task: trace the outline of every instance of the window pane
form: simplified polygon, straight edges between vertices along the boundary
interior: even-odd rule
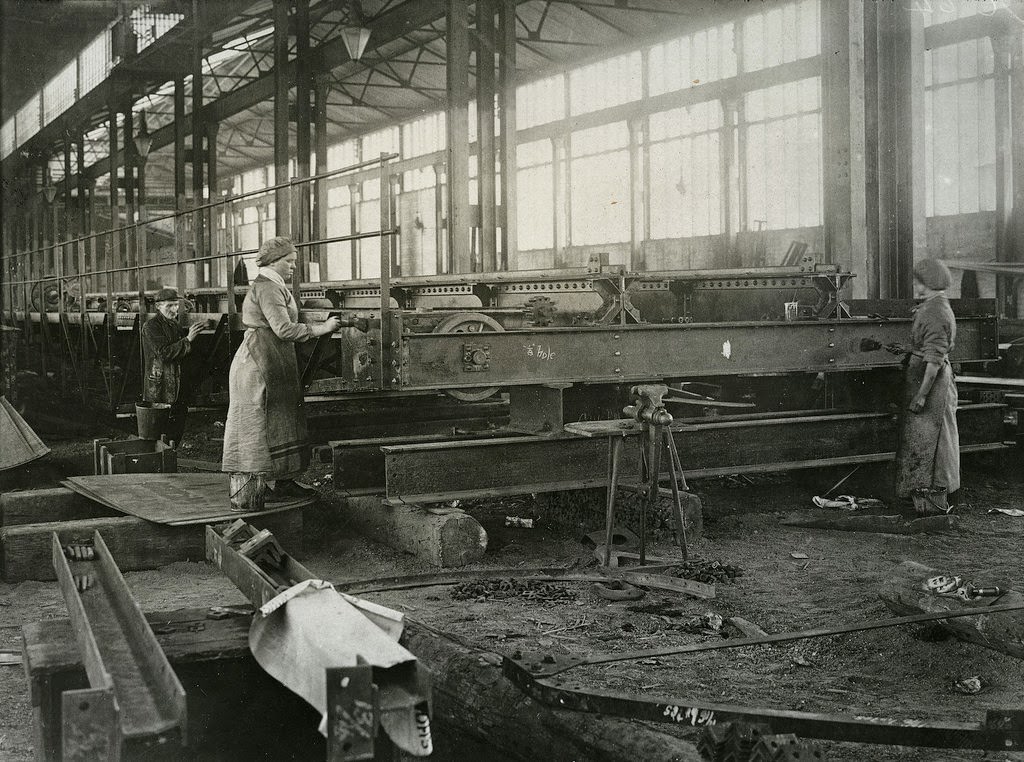
[[[572,245],[584,245],[629,241],[629,172],[628,151],[622,150],[595,156],[572,159],[571,166],[572,217],[571,221]]]

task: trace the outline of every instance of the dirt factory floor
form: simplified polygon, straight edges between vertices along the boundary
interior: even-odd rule
[[[810,508],[811,497],[831,487],[845,472],[810,472],[756,479],[731,478],[696,481],[691,486],[705,504],[704,536],[691,548],[696,558],[728,562],[743,569],[742,575],[718,584],[714,601],[652,591],[639,601],[608,603],[583,582],[560,585],[566,593],[498,598],[481,588],[469,599],[456,599],[453,587],[430,587],[365,596],[498,654],[535,650],[571,655],[660,648],[739,635],[736,631],[704,632],[693,621],[707,612],[749,620],[770,633],[866,622],[893,616],[878,599],[879,585],[898,564],[907,559],[963,575],[978,584],[1024,589],[1024,519],[988,512],[992,508],[1021,508],[1024,477],[1018,449],[995,455],[967,459],[956,530],[941,534],[892,535],[794,528],[780,524],[781,517]],[[575,678],[596,688],[819,712],[945,721],[980,721],[988,708],[1020,708],[1024,703],[1024,660],[942,636],[934,626],[917,625],[764,646],[616,663],[582,672]],[[569,566],[586,570],[594,551],[552,517],[552,501],[527,497],[464,506],[489,532],[489,547],[479,569]],[[325,580],[342,581],[437,571],[425,563],[348,531],[344,511],[320,506],[305,515],[305,548],[294,555]],[[236,588],[212,566],[198,561],[124,575],[144,611],[246,603]],[[0,650],[19,650],[22,623],[67,616],[56,582],[0,583]],[[0,759],[11,762],[33,759],[32,717],[24,672],[18,665],[0,666]],[[84,473],[92,448],[84,438],[51,441],[53,453],[17,474],[7,476],[3,489],[54,486],[69,473]],[[831,760],[1024,760],[1024,755],[822,742]],[[180,457],[216,459],[216,430],[211,428],[183,450]],[[502,751],[439,743],[449,749],[441,759],[506,759]],[[869,497],[877,475],[864,470],[839,489]],[[968,696],[954,688],[957,679],[980,676],[982,692]],[[649,553],[676,557],[668,535],[660,533]],[[533,526],[504,526],[509,515],[534,519]],[[309,478],[323,477],[326,465]]]

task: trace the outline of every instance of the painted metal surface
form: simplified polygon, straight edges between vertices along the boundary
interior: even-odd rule
[[[328,760],[373,759],[382,741],[416,757],[431,754],[430,721],[430,676],[413,655],[397,643],[402,631],[403,616],[394,610],[337,592],[284,552],[268,532],[259,532],[241,520],[223,529],[207,526],[207,557],[222,570],[259,609],[250,627],[249,642],[253,656],[266,672],[309,703],[323,715],[321,730],[328,739]]]
[[[605,486],[607,478],[608,446],[602,438],[524,436],[464,441],[384,446],[384,474],[377,474],[377,484],[386,488],[386,497],[397,502],[433,502],[461,498],[522,494]],[[896,448],[896,425],[892,413],[825,411],[810,416],[794,411],[787,413],[728,416],[678,421],[671,426],[687,478],[726,474],[765,472],[850,463],[891,461]],[[962,453],[1004,448],[1003,406],[995,404],[962,405],[958,411]],[[621,467],[625,473],[639,473],[639,451],[632,442],[623,447]],[[345,472],[336,469],[335,486],[344,488]],[[364,472],[361,483],[370,481]]]
[[[862,351],[862,340],[876,340],[883,345],[907,340],[911,320],[865,320],[851,320],[762,323],[601,326],[584,329],[561,328],[487,333],[488,359],[466,365],[466,335],[405,333],[402,339],[402,371],[404,387],[420,389],[495,385],[566,383],[577,381],[617,383],[686,377],[749,375],[780,373],[846,371],[899,366],[899,359],[882,351]],[[998,357],[995,322],[993,318],[960,318],[954,362],[993,360]]]

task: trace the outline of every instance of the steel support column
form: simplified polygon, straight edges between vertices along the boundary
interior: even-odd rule
[[[495,114],[494,107],[495,85],[495,70],[494,63],[495,45],[494,0],[477,0],[475,5],[476,15],[476,90],[477,116],[477,192],[479,215],[480,266],[483,272],[497,271],[496,233],[495,154]]]
[[[925,160],[924,121],[924,55],[923,14],[908,12],[902,7],[888,9],[895,11],[897,20],[896,60],[897,64],[896,125],[897,148],[896,165],[896,192],[897,200],[896,231],[897,249],[890,280],[893,292],[882,295],[892,298],[907,298],[913,295],[913,269],[915,258],[924,257],[927,252],[925,220]]]
[[[824,213],[826,262],[837,264],[844,270],[861,274],[871,272],[872,264],[865,259],[866,250],[865,122],[864,55],[864,0],[842,0],[822,6],[822,33],[825,67],[823,87],[824,107]],[[854,296],[859,299],[866,295],[866,279],[859,278],[854,281]]]
[[[111,106],[108,110],[109,169],[110,189],[110,197],[109,202],[111,219],[110,229],[118,227],[118,175],[117,171],[118,165],[117,111]],[[116,254],[115,242],[111,240],[111,249]]]
[[[288,49],[289,0],[273,0],[274,30],[273,34],[274,64],[274,160],[275,171],[274,184],[285,183],[289,178],[289,85],[287,73]],[[290,195],[286,187],[275,191],[275,235],[286,236],[290,234]]]
[[[1013,42],[1010,34],[1001,34],[990,37],[994,56],[994,122],[996,193],[995,204],[995,256],[997,262],[1014,262],[1013,218],[1014,214],[1014,159],[1021,161],[1021,156],[1014,156],[1011,93],[1012,61],[1012,50]],[[1017,317],[1016,295],[1008,277],[996,278],[996,295],[999,312],[1002,316]],[[1015,30],[1018,37],[1021,31]]]
[[[328,142],[327,123],[327,107],[328,85],[325,79],[317,78],[314,84],[314,135],[315,171],[317,175],[327,171],[327,147]],[[313,187],[312,226],[313,236],[320,241],[327,237],[327,220],[326,185],[323,180],[316,180]],[[314,260],[316,261],[318,270],[317,277],[322,280],[328,279],[328,254],[326,246],[318,245],[315,250]]]
[[[186,179],[185,165],[186,161],[185,137],[186,133],[185,118],[185,82],[183,77],[177,77],[174,82],[173,104],[174,118],[174,153],[173,160],[174,192],[176,209],[180,211],[185,209]]]
[[[359,220],[358,207],[361,197],[361,184],[357,183],[349,184],[350,202],[350,233],[354,234],[359,232]],[[350,278],[357,279],[361,277],[360,244],[359,239],[353,239],[350,243],[350,259],[351,263]],[[380,191],[383,193],[383,186]]]
[[[863,29],[864,51],[864,122],[865,138],[864,145],[865,211],[865,258],[869,266],[863,277],[865,283],[867,298],[880,299],[882,291],[882,270],[880,232],[880,169],[879,165],[880,119],[880,82],[878,10],[875,3],[869,2],[864,5]]]
[[[569,136],[563,134],[552,137],[553,209],[553,263],[555,268],[567,266],[567,250],[570,243],[571,193],[569,186]]]
[[[311,175],[311,140],[310,77],[309,0],[295,0],[296,70],[296,150],[297,178],[307,178]],[[296,212],[298,218],[293,221],[292,235],[296,240],[307,241],[311,237],[310,214],[310,189],[307,183],[296,188],[298,200]],[[311,252],[307,247],[300,250],[297,272],[303,283],[309,280],[309,261]]]
[[[135,153],[132,111],[129,101],[125,106],[122,116],[123,120],[123,129],[124,147],[122,152],[125,195],[125,225],[132,225],[135,221],[135,203],[133,178],[135,163]],[[129,229],[124,231],[125,251],[125,266],[131,267],[139,264],[137,247],[138,237],[143,232],[137,229]],[[143,283],[138,270],[128,272],[128,287],[143,289]],[[140,310],[145,311],[144,305],[140,304]]]
[[[84,172],[85,160],[85,148],[84,133],[79,131],[76,141],[77,184],[78,192],[78,229],[79,235],[86,235],[90,230],[93,220],[90,211],[91,195],[88,191]]]
[[[1019,262],[1024,261],[1024,37],[1018,28],[1018,33],[1011,41],[1010,93],[1011,97],[1011,132],[1012,184],[1013,192],[1011,218],[1012,261]],[[1024,285],[1024,281],[1016,279],[1017,289],[1013,292],[1016,303],[1016,313],[1010,317],[1021,317],[1024,312],[1021,305],[1024,298],[1020,290]]]
[[[516,57],[516,3],[500,2],[498,9],[498,96],[499,100],[501,175],[500,191],[501,259],[500,268],[506,270],[516,269],[518,244],[517,240],[517,180]]]
[[[435,239],[435,274],[441,274],[451,272],[450,260],[446,255],[447,236],[445,234],[445,164],[433,164],[434,176],[434,207]]]
[[[646,260],[644,248],[647,212],[646,195],[647,176],[645,172],[644,147],[646,140],[646,118],[630,119],[628,125],[629,138],[630,200],[630,240],[629,269],[638,271],[646,266]]]
[[[72,198],[71,191],[72,187],[71,154],[71,141],[69,133],[65,133],[63,144],[64,174],[63,183],[64,210],[63,221],[64,240],[68,240],[75,236],[72,235]]]
[[[191,150],[192,169],[193,207],[201,206],[204,202],[204,141],[203,106],[204,100],[203,43],[204,31],[202,27],[203,12],[205,3],[200,0],[192,0],[193,29],[192,48],[192,75]],[[206,256],[205,235],[202,213],[195,213],[193,217],[193,257]],[[197,272],[195,276],[197,285],[207,285]]]
[[[469,129],[468,114],[469,92],[469,61],[468,0],[449,0],[446,5],[447,32],[446,37],[446,84],[448,100],[446,119],[447,147],[447,227],[449,272],[468,272],[472,271],[470,206],[469,201]]]
[[[209,201],[214,203],[219,197],[219,187],[218,147],[217,143],[220,124],[216,122],[210,122],[205,125],[206,139],[206,150],[205,155],[207,167],[207,182]],[[205,211],[203,215],[206,234],[206,250],[211,254],[217,253],[219,249],[216,245],[216,230],[218,214],[223,207],[216,208],[212,207]],[[209,284],[216,282],[212,277],[213,273],[217,272],[217,264],[213,261],[208,261],[201,266],[206,274],[205,281]]]
[[[134,171],[136,164],[136,153],[134,141],[134,124],[133,115],[130,103],[125,106],[122,115],[123,125],[122,123],[124,146],[122,153],[126,212],[127,216],[126,223],[130,224],[134,222],[135,194]]]
[[[723,201],[721,209],[722,252],[727,255],[732,251],[732,245],[737,229],[736,221],[738,206],[735,201],[738,196],[737,180],[741,173],[738,164],[738,157],[736,147],[736,138],[738,119],[738,98],[721,99],[723,120],[719,143],[721,147],[719,173]]]

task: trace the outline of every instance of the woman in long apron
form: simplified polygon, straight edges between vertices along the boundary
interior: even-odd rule
[[[318,325],[298,323],[298,307],[289,287],[298,252],[289,238],[275,237],[263,242],[257,258],[258,272],[242,304],[241,317],[246,330],[242,343],[233,357],[229,375],[229,407],[225,429],[222,470],[232,474],[232,507],[245,510],[249,507],[237,494],[249,492],[245,485],[265,481],[272,488],[267,500],[284,500],[313,496],[313,491],[296,483],[294,479],[305,471],[310,461],[305,412],[294,344],[336,331],[340,322],[333,317]]]
[[[956,322],[945,291],[951,285],[951,275],[945,264],[936,259],[923,259],[914,267],[915,293],[924,299],[915,311],[907,357],[896,464],[896,492],[898,497],[912,499],[918,514],[949,512],[948,496],[960,488],[960,464],[959,441],[956,417],[957,392],[949,356],[955,346]]]

